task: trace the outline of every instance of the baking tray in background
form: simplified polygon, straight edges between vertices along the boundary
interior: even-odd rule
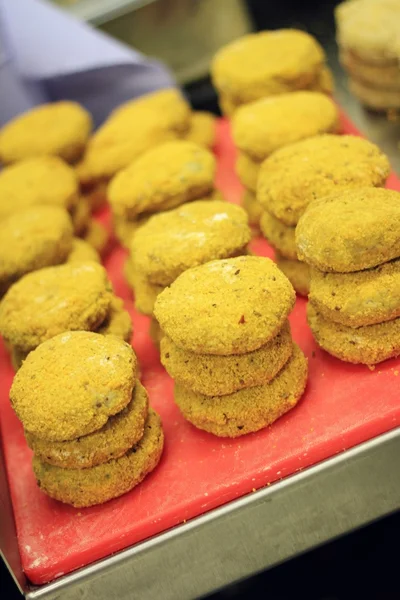
[[[124,496],[100,506],[78,510],[49,499],[36,486],[31,467],[31,451],[26,447],[21,426],[9,405],[8,392],[13,373],[4,349],[0,348],[0,422],[8,477],[16,524],[22,567],[32,583],[40,585],[157,534],[222,505],[333,456],[345,450],[397,427],[400,422],[400,359],[388,361],[371,370],[364,366],[354,366],[335,359],[316,347],[305,320],[305,299],[298,298],[291,320],[293,336],[309,358],[309,381],[305,395],[297,407],[266,430],[234,440],[220,439],[194,428],[182,418],[172,399],[173,383],[160,364],[157,353],[148,336],[148,320],[134,311],[130,293],[121,273],[126,253],[115,246],[105,263],[117,294],[123,297],[132,316],[135,330],[133,343],[141,365],[143,382],[149,392],[151,404],[162,416],[166,438],[165,452],[159,466],[140,486]],[[217,184],[231,202],[239,202],[241,187],[233,172],[235,152],[231,141],[228,122],[221,120],[218,125],[218,141],[216,150],[219,162]],[[272,256],[272,252],[265,241],[257,239],[251,245],[257,254]],[[343,132],[358,133],[343,115]],[[400,190],[400,181],[392,174],[388,186]],[[102,220],[107,221],[109,216],[103,213]]]

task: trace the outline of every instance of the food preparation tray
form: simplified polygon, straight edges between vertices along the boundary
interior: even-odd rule
[[[40,585],[167,530],[240,497],[246,495],[397,427],[400,422],[400,359],[389,360],[373,369],[344,363],[330,356],[316,346],[305,320],[305,300],[299,297],[291,318],[293,337],[309,358],[309,379],[305,395],[296,408],[265,430],[234,440],[220,439],[196,429],[183,419],[173,401],[173,383],[159,363],[158,354],[148,335],[149,320],[134,311],[131,295],[122,275],[122,267],[126,253],[116,245],[104,262],[117,294],[123,297],[132,316],[134,327],[133,344],[140,361],[143,382],[149,392],[151,404],[162,416],[166,439],[165,451],[159,467],[138,487],[126,495],[100,506],[78,510],[52,500],[43,494],[36,485],[31,467],[31,452],[26,445],[21,426],[11,408],[8,395],[13,373],[3,344],[0,349],[0,423],[4,453],[23,570],[31,582]],[[219,164],[217,184],[230,201],[238,202],[242,189],[233,172],[234,152],[227,122],[221,120],[218,125],[217,153]],[[272,256],[271,250],[264,240],[254,239],[251,249],[258,254]],[[357,133],[343,115],[343,132]],[[400,182],[393,174],[387,186],[400,190]],[[106,222],[109,216],[105,213],[100,218]]]

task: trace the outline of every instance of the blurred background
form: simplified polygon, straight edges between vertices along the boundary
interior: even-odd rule
[[[338,2],[330,0],[283,0],[279,2],[272,0],[52,0],[54,4],[61,6],[76,16],[145,54],[153,56],[166,63],[174,73],[179,83],[186,88],[194,108],[218,112],[218,104],[208,76],[210,60],[218,49],[233,40],[253,30],[284,27],[294,27],[309,30],[326,47],[328,40],[332,41],[333,23],[333,8]]]

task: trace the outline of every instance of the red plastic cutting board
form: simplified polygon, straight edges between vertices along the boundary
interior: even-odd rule
[[[143,382],[149,392],[152,406],[161,413],[166,437],[165,452],[158,468],[136,489],[122,497],[100,506],[78,510],[49,499],[37,488],[31,469],[31,453],[25,443],[21,427],[9,404],[8,393],[12,378],[12,371],[4,349],[0,348],[0,390],[1,428],[23,567],[32,583],[41,584],[142,540],[297,471],[393,428],[400,423],[400,360],[389,360],[372,371],[364,366],[353,366],[336,360],[316,347],[305,320],[305,301],[299,298],[291,318],[293,336],[309,358],[309,381],[305,395],[297,407],[269,428],[233,441],[218,438],[194,428],[182,418],[172,399],[173,384],[159,363],[157,353],[148,336],[148,319],[133,311],[130,293],[121,274],[125,253],[116,247],[109,256],[106,265],[117,294],[123,297],[132,315],[135,329],[134,343],[141,365]],[[238,201],[241,189],[233,173],[234,150],[229,135],[228,125],[222,121],[219,125],[218,151],[219,163],[218,184],[232,202]],[[256,239],[252,249],[263,255],[272,254],[265,242]],[[390,186],[400,190],[400,182],[392,176]],[[344,131],[356,132],[344,118]]]

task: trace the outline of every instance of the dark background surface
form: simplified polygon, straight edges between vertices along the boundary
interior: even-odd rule
[[[243,600],[248,599],[295,600],[400,600],[399,574],[400,512],[341,538],[240,583],[209,596],[207,600]],[[21,597],[1,560],[0,561],[0,600],[17,600]],[[114,597],[109,600],[119,600]],[[164,600],[160,598],[153,600]]]
[[[400,512],[341,538],[265,572],[208,597],[209,600],[264,598],[271,600],[302,599],[315,600],[400,600],[399,564],[400,552]],[[334,27],[333,20],[333,9],[337,2],[330,0],[283,0],[279,2],[267,0],[248,0],[248,4],[256,29],[287,27],[296,27],[307,30],[318,38],[323,46],[332,43]],[[216,97],[208,79],[188,86],[187,92],[194,107],[219,112]],[[2,562],[0,560],[0,600],[15,600],[20,597]]]
[[[334,18],[333,14],[334,8],[339,2],[335,0],[245,0],[254,25],[254,30],[285,28],[291,27],[306,30],[317,38],[324,48],[331,42],[334,35]],[[202,110],[210,110],[218,114],[219,110],[216,94],[212,87],[209,78],[187,86],[186,91],[194,108]]]

